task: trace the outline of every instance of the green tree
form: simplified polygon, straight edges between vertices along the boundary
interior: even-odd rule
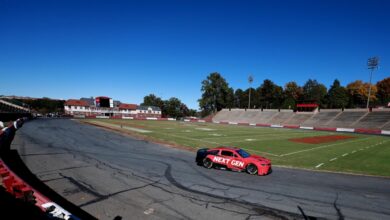
[[[317,82],[317,80],[314,80],[310,79],[304,84],[303,89],[303,97],[305,102],[311,102],[316,103],[322,106],[326,105],[327,104],[325,98],[327,94],[327,90],[326,86]]]
[[[202,93],[202,97],[198,100],[200,107],[202,111],[202,115],[207,115],[213,112],[215,112],[227,107],[229,102],[230,102],[229,98],[229,94],[232,94],[232,89],[228,85],[225,79],[218,73],[214,72],[209,75],[206,80],[203,80],[201,89]]]
[[[283,89],[270,80],[269,79],[265,79],[260,87],[256,90],[258,94],[258,100],[261,101],[257,104],[261,106],[261,107],[270,108],[279,108],[281,105],[283,97]]]
[[[376,84],[377,90],[377,97],[380,104],[384,105],[388,106],[387,105],[390,101],[390,77],[389,77],[380,81]]]
[[[237,89],[234,93],[234,107],[239,108],[245,108],[243,104],[245,103],[244,98],[245,98],[244,91],[241,89]]]
[[[332,86],[331,87],[328,92],[328,100],[329,108],[343,108],[347,106],[349,101],[348,93],[346,89],[340,85],[340,84],[339,80],[335,79]]]
[[[175,97],[172,97],[168,100],[164,101],[164,107],[166,115],[166,116],[176,118],[178,118],[186,116],[189,114],[189,110],[187,106],[181,102],[181,100]]]
[[[234,94],[234,90],[233,88],[229,88],[228,91],[226,99],[226,107],[229,108],[234,108],[234,103],[235,99]]]
[[[146,106],[152,106],[159,107],[161,109],[163,117],[164,116],[166,116],[166,112],[164,102],[161,98],[154,95],[154,94],[150,94],[146,96],[145,95],[143,103],[141,103],[141,105]]]

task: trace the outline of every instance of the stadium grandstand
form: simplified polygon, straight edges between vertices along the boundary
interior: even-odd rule
[[[212,119],[213,122],[231,123],[246,123],[253,124],[276,125],[285,125],[306,126],[326,128],[356,128],[379,129],[390,130],[390,109],[373,109],[369,110],[365,109],[329,109],[319,110],[317,108],[310,112],[305,111],[303,112],[290,110],[268,109],[223,109],[215,115]]]
[[[23,103],[20,103],[15,100],[11,100],[0,98],[0,121],[9,121],[14,120],[18,118],[25,117],[29,117],[31,116],[31,112],[29,108]]]

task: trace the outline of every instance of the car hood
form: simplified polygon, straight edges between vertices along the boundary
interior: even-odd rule
[[[252,156],[248,157],[248,159],[259,161],[267,164],[269,164],[272,162],[268,159],[257,155],[250,155]]]

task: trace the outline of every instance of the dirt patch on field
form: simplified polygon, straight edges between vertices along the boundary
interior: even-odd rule
[[[341,140],[354,138],[356,137],[344,135],[329,135],[327,136],[317,136],[313,137],[297,138],[289,139],[289,141],[301,143],[313,144],[317,144],[333,142]]]

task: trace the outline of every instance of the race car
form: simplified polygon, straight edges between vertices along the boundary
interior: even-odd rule
[[[210,149],[206,148],[200,149],[197,151],[196,160],[197,164],[204,167],[209,169],[212,168],[227,169],[235,171],[245,171],[252,175],[266,175],[272,172],[271,164],[270,160],[266,158],[256,155],[252,155],[242,149],[233,147],[219,147]]]

